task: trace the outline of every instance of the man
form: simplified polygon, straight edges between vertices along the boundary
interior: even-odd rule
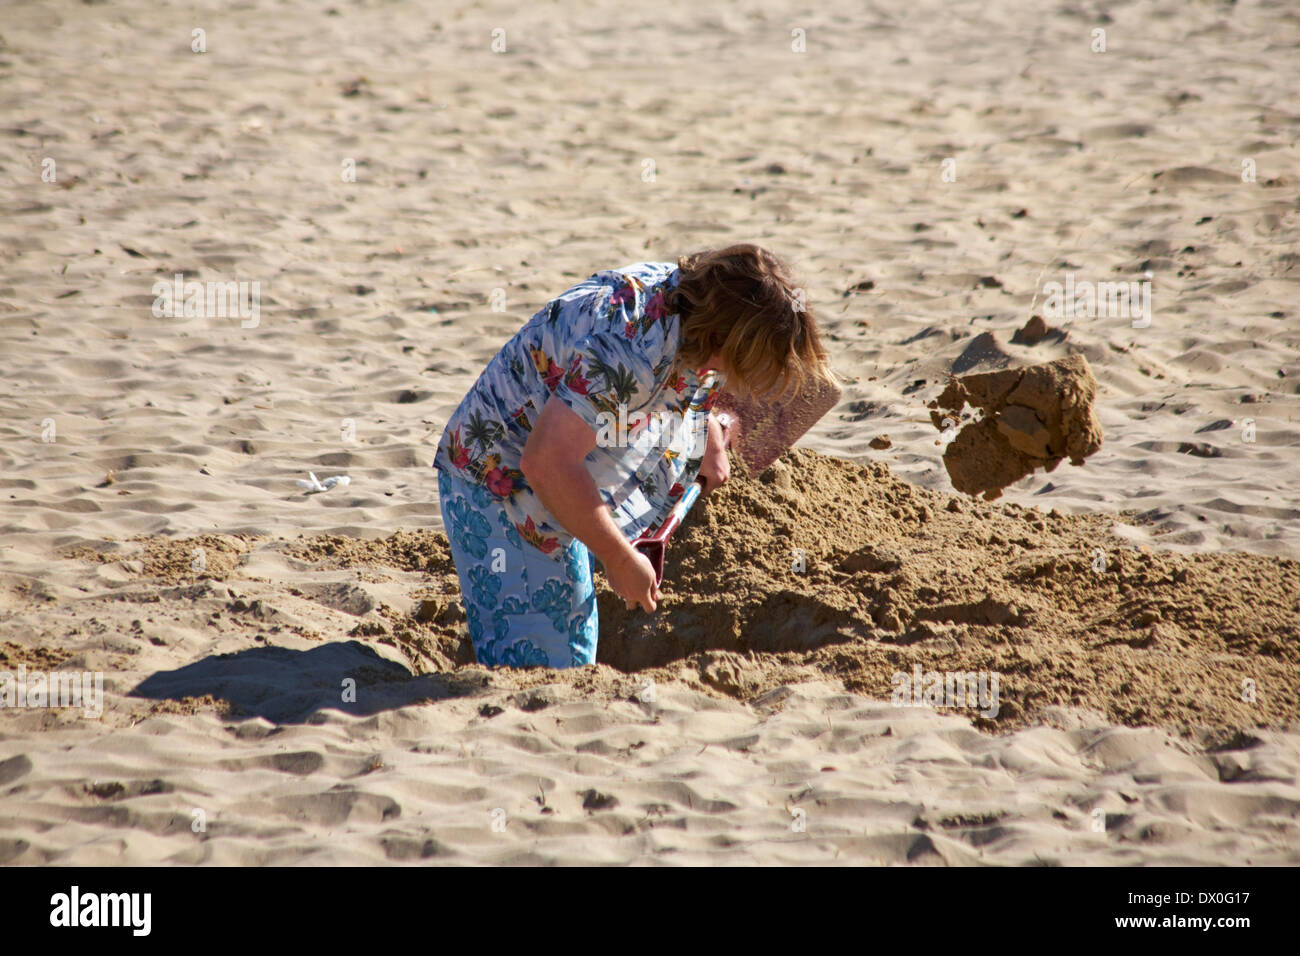
[[[436,454],[441,505],[477,660],[486,666],[581,666],[595,662],[598,632],[592,558],[599,558],[612,588],[628,605],[654,612],[659,594],[652,565],[629,542],[658,523],[697,475],[710,491],[727,481],[729,470],[721,428],[709,411],[722,384],[741,394],[781,392],[809,377],[830,377],[813,316],[782,261],[757,245],[741,244],[682,257],[674,263],[646,262],[597,273],[549,302],[494,357],[450,419]]]

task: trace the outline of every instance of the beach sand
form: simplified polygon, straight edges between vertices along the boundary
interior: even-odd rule
[[[1297,319],[1300,17],[1286,3],[1148,3],[1031,12],[1016,3],[871,5],[855,12],[669,3],[652,8],[249,2],[212,14],[127,2],[7,8],[0,31],[0,355],[0,671],[103,673],[103,715],[41,706],[0,711],[0,862],[12,864],[575,863],[1293,864],[1300,861],[1300,481],[1300,323]],[[706,498],[673,543],[660,615],[626,614],[602,591],[601,664],[578,672],[490,672],[471,663],[430,466],[442,425],[492,354],[545,301],[596,270],[738,241],[758,241],[792,261],[845,382],[843,399],[778,466]],[[952,377],[1072,357],[1088,360],[1104,444],[1081,464],[1034,472],[986,503],[953,490],[929,406]],[[996,671],[999,713],[899,704],[895,676]],[[257,316],[156,317],[154,283],[258,282]],[[1049,283],[1146,282],[1151,324],[1116,315],[1052,315]],[[305,497],[293,484],[308,473],[351,476],[351,486]]]

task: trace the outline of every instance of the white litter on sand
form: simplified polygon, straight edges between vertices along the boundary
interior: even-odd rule
[[[337,486],[348,486],[351,480],[349,476],[339,476],[327,477],[322,483],[313,472],[309,472],[310,481],[298,479],[294,481],[298,487],[304,490],[304,494],[316,494],[328,491]]]

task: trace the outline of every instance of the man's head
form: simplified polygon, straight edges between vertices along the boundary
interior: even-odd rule
[[[681,275],[669,309],[682,315],[682,341],[678,354],[693,368],[703,366],[720,355],[728,388],[740,394],[781,394],[800,387],[807,378],[832,380],[825,351],[803,290],[795,283],[787,266],[776,256],[755,244],[743,243],[720,249],[706,250],[679,258]]]

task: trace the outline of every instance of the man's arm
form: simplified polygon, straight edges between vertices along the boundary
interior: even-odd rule
[[[706,481],[705,494],[712,493],[729,479],[729,461],[726,450],[725,437],[721,424],[716,416],[710,411],[708,419],[708,440],[698,473]]]
[[[603,501],[583,460],[596,444],[596,433],[580,416],[558,399],[551,396],[544,405],[525,444],[520,463],[520,469],[541,502],[569,533],[585,544],[602,561],[613,589],[630,605],[635,602],[648,611],[654,611],[659,594],[652,564],[625,539]]]

